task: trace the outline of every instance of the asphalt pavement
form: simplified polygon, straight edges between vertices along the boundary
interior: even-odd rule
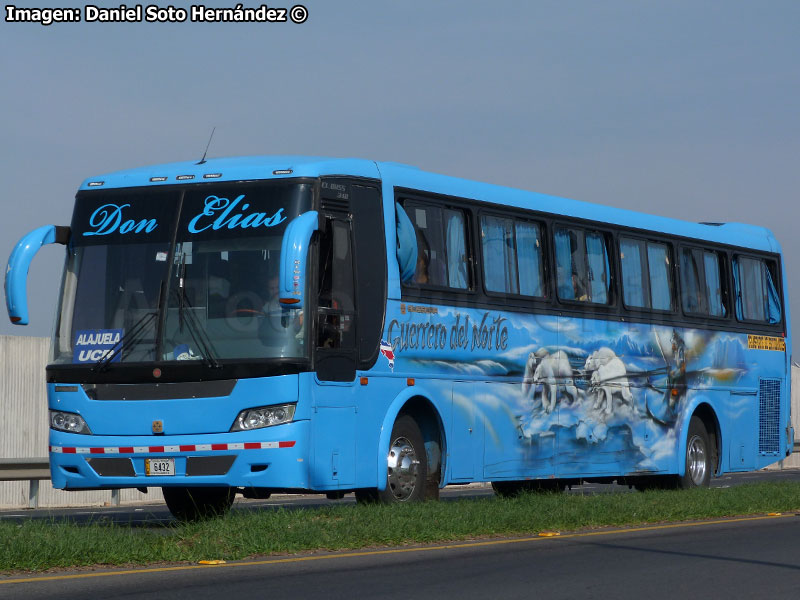
[[[277,557],[212,566],[192,565],[159,566],[139,569],[118,569],[0,578],[0,598],[33,600],[38,598],[107,599],[167,598],[177,600],[202,600],[226,597],[366,600],[391,598],[438,599],[454,597],[463,600],[553,598],[579,598],[671,600],[684,597],[733,598],[796,598],[800,592],[800,554],[796,551],[800,530],[800,518],[793,514],[565,533],[548,537],[535,536],[426,546]]]

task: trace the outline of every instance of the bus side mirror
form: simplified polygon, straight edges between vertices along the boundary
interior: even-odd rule
[[[35,255],[43,245],[57,243],[65,245],[69,240],[70,228],[51,225],[47,225],[36,229],[24,236],[17,244],[12,252],[8,262],[5,283],[6,304],[10,320],[15,325],[27,325],[29,321],[26,286],[29,267]]]
[[[318,230],[318,211],[309,211],[293,219],[288,225],[284,234],[281,247],[279,301],[284,307],[300,309],[304,307],[304,299],[307,258],[311,237],[314,231]]]

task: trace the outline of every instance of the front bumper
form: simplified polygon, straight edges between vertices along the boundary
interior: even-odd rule
[[[163,436],[101,436],[73,434],[50,430],[50,462],[52,483],[55,488],[71,490],[177,486],[212,486],[284,488],[308,489],[309,421],[296,421],[291,423],[252,431],[218,434]],[[150,476],[146,474],[145,460],[173,457],[176,474],[168,476]]]

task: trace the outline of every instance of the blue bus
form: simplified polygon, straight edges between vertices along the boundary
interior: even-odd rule
[[[642,488],[705,486],[715,474],[761,468],[790,454],[794,437],[790,417],[790,330],[784,266],[778,241],[764,228],[739,224],[691,223],[434,174],[400,164],[351,159],[283,156],[222,159],[161,165],[88,178],[79,189],[70,226],[44,226],[23,237],[11,255],[4,285],[11,322],[27,324],[26,279],[31,259],[43,244],[65,244],[66,259],[47,375],[52,482],[64,490],[160,487],[174,516],[188,520],[228,510],[236,494],[259,499],[276,492],[319,492],[335,499],[353,491],[361,501],[404,502],[435,498],[443,485],[490,481],[498,494],[557,489],[583,481],[617,482]]]

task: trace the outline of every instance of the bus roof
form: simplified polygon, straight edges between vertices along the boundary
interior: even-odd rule
[[[202,163],[191,161],[162,164],[115,172],[90,178],[84,181],[80,189],[157,186],[215,181],[233,181],[270,179],[294,177],[317,177],[323,175],[347,175],[361,177],[378,178],[379,174],[375,162],[361,159],[336,159],[321,157],[297,156],[251,156],[247,157],[209,158]]]
[[[87,179],[81,185],[80,190],[169,185],[174,184],[342,175],[380,179],[388,185],[578,218],[602,222],[624,227],[661,232],[702,240],[780,253],[780,245],[767,228],[739,223],[702,224],[527,191],[427,172],[412,166],[391,162],[377,162],[363,159],[298,156],[252,156],[247,157],[212,158],[200,163],[191,161],[163,164],[115,172]]]

